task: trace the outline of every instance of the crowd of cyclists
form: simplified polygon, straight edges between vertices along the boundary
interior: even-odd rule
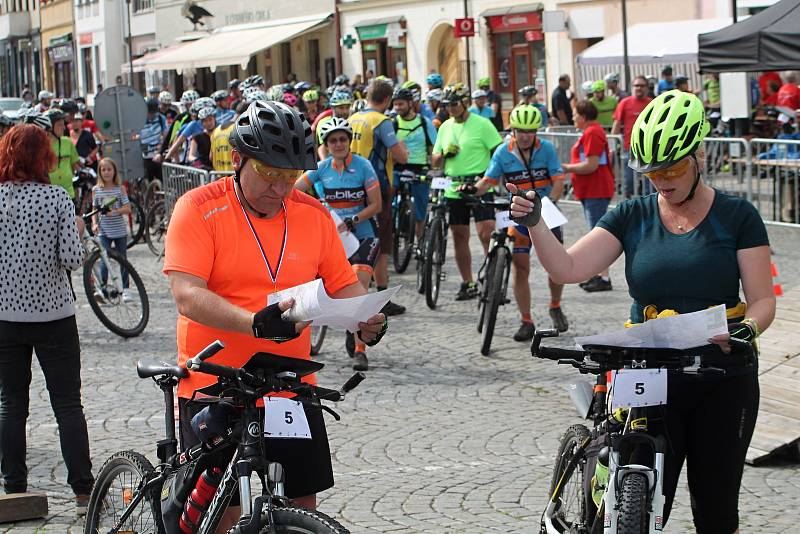
[[[256,246],[239,265],[264,264],[275,291],[319,275],[334,298],[355,296],[389,287],[394,192],[401,176],[411,176],[417,237],[421,234],[428,209],[431,176],[442,175],[451,181],[444,192],[460,284],[454,299],[464,301],[479,297],[470,248],[471,219],[485,254],[495,225],[495,210],[474,202],[475,197],[513,194],[513,291],[522,324],[512,338],[521,342],[533,339],[534,327],[529,279],[532,248],[549,274],[550,299],[547,309],[553,328],[565,333],[570,325],[561,305],[564,284],[582,282],[586,291],[611,290],[607,267],[624,252],[632,297],[631,322],[644,322],[650,306],[687,312],[726,303],[734,334],[751,343],[772,321],[775,299],[769,295],[769,246],[763,223],[751,205],[703,185],[696,153],[709,129],[704,104],[668,70],[658,85],[642,76],[635,77],[628,97],[613,74],[582,87],[581,99],[569,93],[570,77],[561,76],[549,107],[539,102],[535,86],[522,87],[505,127],[500,100],[487,77],[478,80],[476,90],[432,72],[423,83],[408,81],[398,84],[380,75],[361,87],[342,74],[325,90],[308,82],[268,86],[258,74],[203,96],[190,88],[178,97],[159,87],[147,88],[145,125],[139,134],[147,179],[158,179],[166,161],[231,175],[182,197],[170,226],[165,267],[179,309],[179,360],[183,362],[221,332],[233,332],[232,342],[246,352],[251,349],[287,354],[308,343],[307,324],[291,322],[282,315],[293,301],[273,302],[236,292],[263,283],[263,274],[242,276],[234,288],[202,254],[213,252],[215,244],[253,239]],[[727,533],[737,529],[736,505],[744,455],[754,423],[755,374],[743,371],[727,382],[678,383],[675,390],[701,404],[739,397],[736,414],[709,425],[687,407],[679,420],[666,420],[670,435],[680,436],[681,448],[670,455],[668,509],[683,461],[688,457],[697,528],[722,519]],[[59,99],[44,90],[21,121],[47,130],[57,162],[49,180],[74,198],[73,176],[81,166],[100,168],[97,195],[119,194],[116,215],[124,215],[125,192],[101,151],[104,140],[83,100]],[[539,223],[542,196],[556,204],[563,196],[568,173],[586,215],[590,232],[572,248],[564,249],[562,232]],[[360,243],[342,273],[343,258],[321,253],[325,232],[301,244],[288,229],[299,217],[322,230],[327,223],[304,193],[314,195],[338,221],[337,233],[352,232]],[[623,134],[626,168],[646,176],[650,195],[635,198],[606,214],[614,190],[605,131]],[[405,307],[392,302],[345,338],[354,370],[368,370],[367,350],[387,332],[388,316],[403,315]],[[561,162],[553,145],[536,133],[555,124],[575,125],[583,131],[569,162]],[[698,467],[709,456],[705,441],[722,428],[733,440],[723,465]],[[333,485],[329,476],[314,479],[292,492],[296,502],[314,508],[315,493]],[[676,239],[703,227],[708,216],[723,230],[716,241]],[[714,502],[694,477],[718,480],[727,468],[724,498]],[[278,284],[283,259],[308,261],[313,255],[314,271],[290,273]],[[684,290],[671,274],[677,262],[685,280],[695,279],[696,299],[678,299]],[[324,426],[313,454],[316,459],[329,456]],[[213,261],[232,269],[240,251],[232,249],[230,257],[216,254]],[[183,401],[200,384],[194,378],[178,388]],[[738,296],[740,276],[747,301],[745,313]],[[281,235],[284,242],[262,242],[260,235]],[[287,451],[286,463],[301,462],[296,451]],[[708,341],[729,351],[725,336]],[[231,219],[240,207],[246,226]],[[637,196],[626,177],[625,197]],[[322,471],[330,471],[329,458],[319,464]],[[192,417],[181,403],[182,420]],[[189,327],[203,324],[203,336]],[[5,134],[11,124],[1,123],[0,134]],[[663,227],[648,222],[660,216]]]

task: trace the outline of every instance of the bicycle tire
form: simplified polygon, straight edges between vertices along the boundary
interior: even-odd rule
[[[479,310],[477,330],[481,334],[483,331],[483,326],[485,322],[486,314],[486,308],[487,294],[486,290],[488,286],[487,281],[492,279],[492,273],[491,269],[493,265],[490,261],[486,265],[485,274],[483,278],[483,282],[479,282],[481,285],[481,290],[479,294],[478,305],[478,312]]]
[[[435,218],[432,224],[430,238],[428,239],[425,254],[425,294],[427,306],[432,310],[436,308],[441,282],[441,271],[443,259],[439,259],[442,239],[444,231],[442,218]]]
[[[350,534],[350,531],[335,520],[321,512],[297,507],[280,507],[272,510],[273,523],[270,523],[268,514],[264,511],[261,516],[261,529],[258,534]],[[236,526],[229,530],[227,534],[241,534],[240,528]]]
[[[648,511],[648,479],[644,473],[630,472],[623,477],[621,484],[621,489],[619,497],[619,510],[617,520],[617,534],[647,534],[649,530]]]
[[[586,516],[586,498],[585,489],[583,485],[585,460],[581,458],[576,464],[571,465],[576,451],[590,435],[588,428],[583,425],[577,424],[569,427],[562,436],[556,456],[552,480],[550,485],[549,494],[552,500],[554,494],[558,491],[561,504],[553,520],[553,525],[563,533],[578,532],[586,531],[589,520]],[[571,522],[566,514],[571,508],[572,502],[578,505],[577,517]],[[579,522],[579,528],[573,529],[576,521]],[[561,496],[566,495],[566,499]]]
[[[328,326],[323,326],[317,327],[312,324],[310,328],[311,328],[311,346],[310,353],[312,356],[320,353],[326,334]]]
[[[157,201],[158,197],[157,192],[164,190],[160,179],[153,179],[148,183],[147,187],[144,192],[143,199],[143,206],[146,213]]]
[[[414,207],[411,198],[405,198],[399,205],[395,215],[395,228],[393,240],[393,262],[395,270],[397,274],[403,274],[408,267],[413,252],[415,232]]]
[[[484,313],[485,317],[483,326],[482,339],[481,354],[485,356],[489,355],[495,326],[500,303],[503,297],[501,293],[504,281],[504,275],[510,261],[508,257],[509,251],[504,247],[499,247],[495,252],[495,256],[490,262],[489,271],[491,275],[486,291],[487,296]]]
[[[108,306],[104,309],[95,297],[96,291],[95,280],[99,273],[99,264],[95,273],[95,264],[103,259],[99,250],[94,250],[86,260],[83,267],[83,279],[86,296],[91,308],[102,324],[112,332],[124,338],[136,337],[142,333],[146,327],[149,320],[149,301],[143,281],[138,273],[129,261],[114,250],[108,250],[107,254],[110,261],[119,263],[119,269],[126,269],[138,297],[141,310],[136,317],[138,321],[132,326],[121,326],[109,317],[107,310],[114,308],[124,307],[126,315],[130,310],[124,301],[123,303],[121,288],[99,288]]]
[[[144,235],[145,227],[145,212],[137,201],[133,200],[130,200],[131,212],[126,218],[128,229],[128,235],[127,248],[129,249],[141,241]]]
[[[163,253],[167,225],[166,218],[165,205],[164,201],[157,201],[147,213],[145,228],[145,237],[148,247],[153,254],[160,257]]]
[[[426,226],[417,244],[416,255],[417,255],[416,262],[416,289],[418,294],[424,295],[425,293],[426,282],[425,275],[425,256],[424,252],[426,249],[427,237],[430,232],[429,228]]]
[[[122,451],[113,454],[108,458],[98,474],[89,499],[84,534],[104,534],[112,528],[113,524],[103,525],[104,513],[108,508],[109,498],[115,498],[113,484],[119,474],[127,472],[132,475],[129,484],[124,484],[119,488],[120,506],[113,506],[111,512],[118,512],[120,517],[126,501],[130,500],[140,480],[154,473],[154,469],[146,457],[133,451]],[[159,490],[155,489],[140,502],[141,513],[134,512],[124,524],[122,529],[143,534],[160,534],[164,532],[160,509]]]

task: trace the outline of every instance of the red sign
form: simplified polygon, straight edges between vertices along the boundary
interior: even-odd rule
[[[529,30],[524,33],[525,40],[529,42],[536,41],[540,41],[544,39],[544,34],[542,31],[534,30]]]
[[[471,37],[475,35],[475,23],[473,18],[456,18],[455,21],[455,37]]]
[[[494,31],[508,31],[519,30],[540,29],[542,23],[541,12],[532,12],[528,13],[509,14],[488,17],[489,26]]]
[[[79,34],[79,44],[82,45],[88,45],[92,44],[93,40],[93,36],[92,32],[86,32],[88,33],[83,33]]]

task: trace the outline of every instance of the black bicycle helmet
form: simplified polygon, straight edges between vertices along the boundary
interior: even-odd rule
[[[55,124],[57,121],[66,119],[66,115],[59,109],[55,108],[51,108],[46,111],[42,114],[50,120],[51,124]]]
[[[235,78],[231,80],[230,80],[228,84],[228,88],[231,89],[235,89],[240,87],[241,82],[239,79]]]
[[[304,116],[298,111],[283,103],[268,101],[256,101],[251,103],[247,111],[238,118],[230,135],[230,142],[243,156],[253,158],[266,164],[277,168],[311,170],[317,168],[316,152],[311,128]]]
[[[518,90],[518,92],[521,96],[526,97],[532,96],[537,94],[537,89],[532,85],[526,85]]]
[[[10,127],[14,124],[12,120],[7,116],[3,113],[0,113],[0,127]]]
[[[156,98],[150,98],[146,100],[147,112],[150,113],[157,113],[159,109],[159,100]]]
[[[349,77],[345,74],[339,74],[334,80],[333,85],[349,85]]]
[[[79,109],[77,103],[71,99],[62,99],[58,107],[65,113],[70,114],[78,113]]]
[[[397,99],[409,101],[409,102],[414,101],[414,95],[410,89],[400,87],[395,90],[392,96],[392,101]]]

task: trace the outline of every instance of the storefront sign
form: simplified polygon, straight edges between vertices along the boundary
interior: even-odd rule
[[[510,60],[507,58],[502,61],[502,62],[498,71],[498,77],[500,84],[503,89],[507,89],[510,84],[510,74],[509,70],[510,66]]]
[[[73,61],[73,46],[72,42],[71,42],[60,45],[51,47],[47,49],[51,62],[55,63],[62,62]]]
[[[79,44],[82,45],[91,45],[93,42],[93,33],[91,32],[85,32],[87,33],[83,33],[79,34]]]
[[[377,44],[371,43],[370,44],[366,44],[362,45],[362,50],[366,52],[377,51],[378,47],[377,48]]]
[[[270,19],[270,10],[257,10],[255,11],[246,11],[234,13],[225,16],[225,26],[265,21]]]
[[[544,34],[542,31],[534,30],[529,30],[525,32],[525,37],[526,41],[531,42],[536,41],[540,41],[544,39]]]
[[[348,50],[353,48],[353,47],[357,42],[357,41],[352,35],[348,34],[341,39],[341,44],[342,46],[347,48]]]
[[[359,35],[360,40],[365,41],[363,40],[381,39],[386,37],[387,29],[387,24],[378,24],[369,26],[365,26],[357,27],[356,29]]]
[[[404,45],[401,41],[404,31],[399,24],[396,23],[388,25],[386,36],[387,38],[387,46],[391,48],[400,48],[404,46]]]
[[[489,26],[494,31],[511,31],[516,30],[541,29],[541,12],[532,12],[530,13],[524,13],[501,15],[488,17]]]
[[[475,34],[475,26],[474,19],[468,17],[466,18],[457,18],[454,25],[455,31],[455,37],[473,37]]]

